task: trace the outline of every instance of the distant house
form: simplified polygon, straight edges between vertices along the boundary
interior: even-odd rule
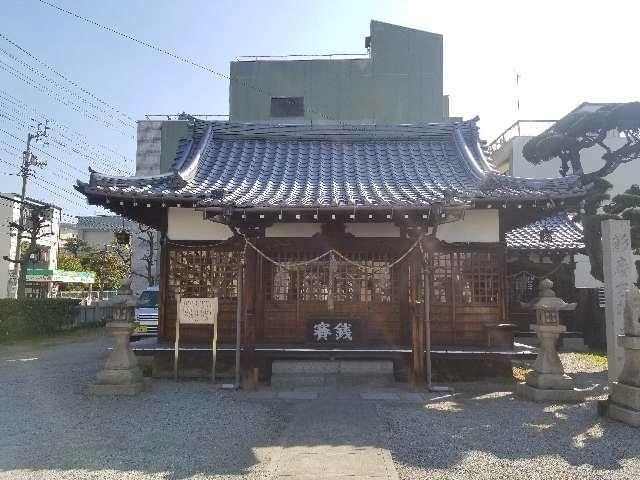
[[[0,298],[10,298],[15,296],[17,285],[17,271],[13,263],[1,259],[5,255],[14,259],[19,243],[14,230],[10,228],[9,222],[18,223],[20,215],[20,195],[13,193],[1,193],[0,201]],[[41,269],[52,270],[57,268],[57,260],[59,244],[59,230],[61,214],[61,208],[51,205],[50,219],[40,233],[50,233],[37,240],[38,253],[25,264],[25,268],[32,269]],[[53,286],[53,281],[37,282],[28,282],[26,292],[27,296],[47,296]],[[27,205],[39,206],[48,205],[47,203],[31,198],[26,198]],[[22,242],[29,241],[28,232],[23,233]]]

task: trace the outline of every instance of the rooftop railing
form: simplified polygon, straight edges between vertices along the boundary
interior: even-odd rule
[[[277,55],[248,55],[236,57],[236,61],[242,62],[243,61],[267,61],[290,60],[303,60],[326,59],[363,59],[370,58],[369,52],[363,52],[361,53],[344,53],[322,54],[299,54]]]
[[[207,119],[214,118],[227,119],[229,116],[229,114],[189,114],[181,113],[179,114],[146,114],[145,117],[146,120],[184,120],[189,118],[187,117],[193,117],[206,120]]]
[[[505,144],[509,142],[512,138],[522,136],[536,136],[548,129],[558,121],[556,120],[518,120],[511,125],[505,130],[495,139],[487,145],[487,149],[490,155],[491,155],[498,150]]]

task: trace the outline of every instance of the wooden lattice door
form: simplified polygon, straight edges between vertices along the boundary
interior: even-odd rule
[[[303,265],[298,264],[314,258],[324,252],[307,252],[283,254],[273,254],[278,264],[271,263],[263,268],[265,291],[265,302],[263,340],[268,343],[300,344],[314,343],[310,335],[312,322],[317,319],[345,318],[358,325],[358,334],[353,337],[353,345],[370,344],[382,344],[399,345],[402,339],[402,329],[400,324],[398,304],[394,290],[397,278],[395,269],[386,269],[387,257],[368,253],[352,252],[346,260],[337,256],[326,256],[319,260]]]

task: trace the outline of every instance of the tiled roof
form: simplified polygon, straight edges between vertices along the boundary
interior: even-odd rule
[[[565,212],[561,212],[537,221],[526,226],[514,229],[506,233],[506,244],[509,249],[518,250],[581,250],[585,248],[583,232],[582,226],[572,220],[572,218]],[[541,237],[541,233],[546,227],[551,233],[551,241],[544,241]]]
[[[78,182],[78,191],[91,196],[146,198],[192,201],[205,205],[229,205],[243,207],[315,208],[343,206],[390,207],[420,208],[447,199],[491,201],[527,200],[576,197],[583,193],[576,176],[551,179],[524,179],[497,174],[487,161],[479,145],[478,132],[475,121],[422,125],[381,126],[377,125],[286,125],[240,124],[196,120],[192,126],[190,138],[184,139],[170,173],[151,177],[112,177],[93,172],[89,183]]]

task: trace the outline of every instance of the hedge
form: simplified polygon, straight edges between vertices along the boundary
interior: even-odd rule
[[[75,307],[79,304],[80,300],[76,299],[26,299],[22,300],[10,299],[0,299],[0,341],[39,335],[48,335],[60,332],[73,326],[74,314]]]

